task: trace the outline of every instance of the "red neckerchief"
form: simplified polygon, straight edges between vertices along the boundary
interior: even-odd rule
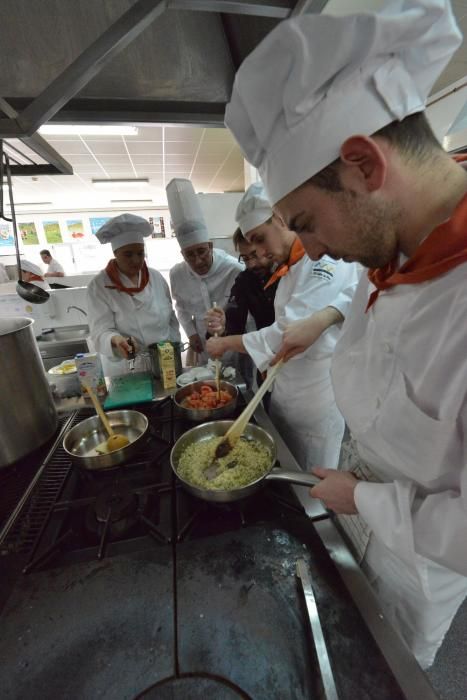
[[[39,281],[43,282],[45,281],[43,277],[35,274],[34,273],[30,273],[29,281]]]
[[[290,250],[288,261],[280,266],[272,275],[264,287],[265,290],[277,281],[279,279],[286,275],[289,271],[290,267],[297,263],[306,253],[306,252],[297,236],[294,241]]]
[[[111,259],[105,269],[108,276],[114,284],[112,285],[106,285],[104,288],[115,289],[128,294],[131,296],[140,292],[146,287],[149,281],[149,272],[145,261],[141,271],[141,279],[139,287],[125,287],[122,283],[120,277],[120,272],[115,259]]]
[[[397,259],[382,268],[372,269],[368,271],[368,278],[377,289],[370,295],[366,309],[367,312],[377,299],[380,291],[401,284],[417,284],[437,277],[467,261],[467,194],[457,206],[450,219],[442,223],[431,232],[420,245],[412,256],[397,271]]]

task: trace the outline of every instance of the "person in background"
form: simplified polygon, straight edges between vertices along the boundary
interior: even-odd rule
[[[272,210],[261,183],[255,183],[249,187],[237,208],[236,218],[243,235],[255,248],[259,257],[270,257],[278,266],[266,287],[278,280],[278,285],[274,303],[276,320],[270,326],[242,335],[212,338],[208,341],[207,349],[215,357],[222,356],[226,350],[248,353],[260,371],[265,371],[281,345],[285,329],[295,321],[310,317],[314,324],[314,336],[312,344],[282,367],[275,380],[270,401],[270,415],[274,423],[302,468],[308,470],[319,464],[337,465],[344,428],[344,422],[336,406],[330,378],[331,357],[358,280],[356,265],[324,258],[318,262],[312,262],[306,254],[298,238]]]
[[[39,266],[25,259],[21,259],[20,263],[22,276],[23,281],[32,283],[41,288],[45,290],[50,290],[50,286],[44,278],[43,272]]]
[[[421,666],[429,668],[456,612],[467,593],[467,323],[467,173],[440,147],[423,112],[429,93],[462,40],[449,3],[430,0],[385,3],[384,12],[334,17],[310,13],[281,23],[246,59],[237,74],[226,121],[247,158],[261,173],[275,210],[297,234],[312,260],[327,254],[346,260],[358,260],[370,270],[362,277],[333,358],[332,375],[337,403],[350,429],[351,439],[343,445],[340,470],[314,469],[321,482],[310,492],[336,513],[387,615],[412,650]],[[273,79],[275,91],[264,91]]]
[[[44,263],[48,265],[47,271],[44,275],[45,278],[50,277],[65,277],[64,269],[60,263],[55,259],[51,255],[50,250],[45,249],[40,252],[41,258]]]
[[[10,281],[8,274],[5,267],[2,262],[1,264],[0,262],[0,284],[5,283]]]
[[[170,282],[178,318],[189,340],[191,349],[200,356],[200,362],[207,362],[208,356],[205,350],[207,329],[205,320],[206,312],[216,304],[221,307],[225,306],[230,295],[230,291],[238,274],[245,267],[234,258],[222,250],[213,248],[196,193],[190,180],[175,178],[166,187],[169,208],[173,225],[184,261],[176,264],[170,271]]]
[[[235,335],[244,333],[247,329],[248,313],[253,319],[257,330],[270,325],[274,322],[274,300],[278,282],[277,280],[265,289],[266,284],[272,273],[273,264],[272,257],[259,257],[254,245],[246,241],[239,227],[233,234],[233,241],[235,249],[239,252],[239,261],[245,263],[246,269],[239,273],[234,283],[225,310],[219,307],[209,310],[206,315],[206,322],[209,335]]]
[[[126,213],[109,220],[95,234],[102,245],[110,242],[114,256],[103,271],[90,281],[87,291],[87,305],[91,339],[96,349],[102,356],[104,373],[108,375],[122,374],[128,371],[127,359],[132,350],[145,351],[150,344],[166,340],[180,341],[179,327],[172,305],[172,301],[168,285],[159,271],[147,267],[145,260],[144,238],[151,235],[151,226],[144,218]]]

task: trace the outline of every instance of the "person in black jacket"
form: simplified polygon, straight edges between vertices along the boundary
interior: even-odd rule
[[[245,263],[246,269],[238,274],[231,289],[230,296],[225,309],[216,307],[208,311],[206,315],[206,322],[209,335],[230,335],[243,334],[247,326],[248,313],[253,319],[257,330],[270,325],[275,321],[274,308],[274,299],[278,282],[265,289],[265,285],[272,273],[272,261],[267,258],[261,258],[257,256],[254,244],[249,243],[238,228],[233,235],[233,241],[235,248],[239,253],[239,260]]]
[[[264,287],[272,273],[273,263],[271,259],[257,256],[254,244],[249,243],[243,236],[242,231],[238,227],[232,236],[235,250],[239,252],[239,260],[245,263],[246,269],[238,274],[232,287],[225,310],[218,307],[208,310],[205,319],[209,335],[240,335],[253,328],[247,328],[248,314],[252,317],[257,330],[272,324],[275,320],[274,301],[278,280],[266,289]],[[249,386],[251,383],[253,370],[250,358],[240,354],[239,360],[241,365],[240,369]],[[261,380],[261,375],[257,372],[257,382],[259,387]]]

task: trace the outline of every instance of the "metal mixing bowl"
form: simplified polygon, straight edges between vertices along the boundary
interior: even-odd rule
[[[109,453],[103,454],[96,453],[96,447],[107,440],[108,436],[99,417],[95,415],[80,422],[67,432],[63,441],[63,448],[70,457],[74,465],[89,470],[103,470],[110,469],[130,459],[140,447],[142,439],[148,428],[148,421],[145,415],[137,411],[131,410],[118,410],[106,412],[106,414],[111,426],[115,432],[126,436],[130,442],[127,446]]]
[[[236,408],[238,397],[238,388],[234,385],[225,381],[220,381],[220,386],[221,390],[228,392],[232,399],[225,405],[218,408],[206,409],[202,409],[188,408],[182,405],[183,399],[187,398],[193,391],[200,391],[201,387],[206,385],[216,389],[216,382],[213,380],[201,380],[189,384],[179,389],[174,396],[174,401],[177,406],[188,419],[194,422],[203,422],[211,420],[218,420],[232,415]]]

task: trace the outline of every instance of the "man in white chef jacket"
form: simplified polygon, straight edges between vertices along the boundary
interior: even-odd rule
[[[206,362],[208,358],[205,348],[207,330],[205,316],[215,303],[222,308],[226,305],[230,295],[230,291],[239,272],[245,267],[233,257],[222,250],[213,248],[197,196],[190,180],[175,177],[166,187],[169,208],[173,226],[185,261],[175,265],[170,271],[170,283],[178,319],[189,339],[191,348],[200,355],[200,362]]]
[[[467,592],[467,394],[467,326],[464,319],[467,306],[467,175],[437,144],[423,113],[427,95],[462,39],[448,3],[434,0],[387,4],[384,13],[341,17],[307,15],[282,23],[250,54],[238,72],[225,119],[250,162],[258,168],[275,209],[300,237],[310,257],[316,260],[325,254],[362,263],[371,270],[362,278],[333,359],[333,381],[337,403],[353,435],[341,455],[341,471],[313,470],[323,481],[310,492],[340,516],[364,568],[390,617],[424,668],[430,666],[455,613]]]
[[[55,259],[52,256],[49,250],[45,249],[40,251],[40,255],[43,262],[48,265],[47,271],[44,275],[44,277],[64,277],[65,275],[63,266]]]
[[[261,183],[254,183],[249,187],[237,208],[236,220],[244,236],[254,244],[259,255],[263,257],[272,256],[272,260],[278,267],[268,283],[279,280],[274,302],[275,322],[270,326],[241,335],[212,338],[208,341],[208,351],[214,356],[221,356],[226,350],[247,352],[260,371],[265,371],[281,346],[284,332],[289,326],[304,318],[314,321],[315,336],[301,352],[282,368],[274,381],[269,412],[274,423],[302,468],[310,471],[313,466],[325,463],[332,467],[337,465],[344,428],[344,421],[336,405],[331,383],[330,370],[332,354],[358,281],[357,265],[329,259],[313,262],[306,254],[297,236],[285,226],[281,219],[273,213]]]

